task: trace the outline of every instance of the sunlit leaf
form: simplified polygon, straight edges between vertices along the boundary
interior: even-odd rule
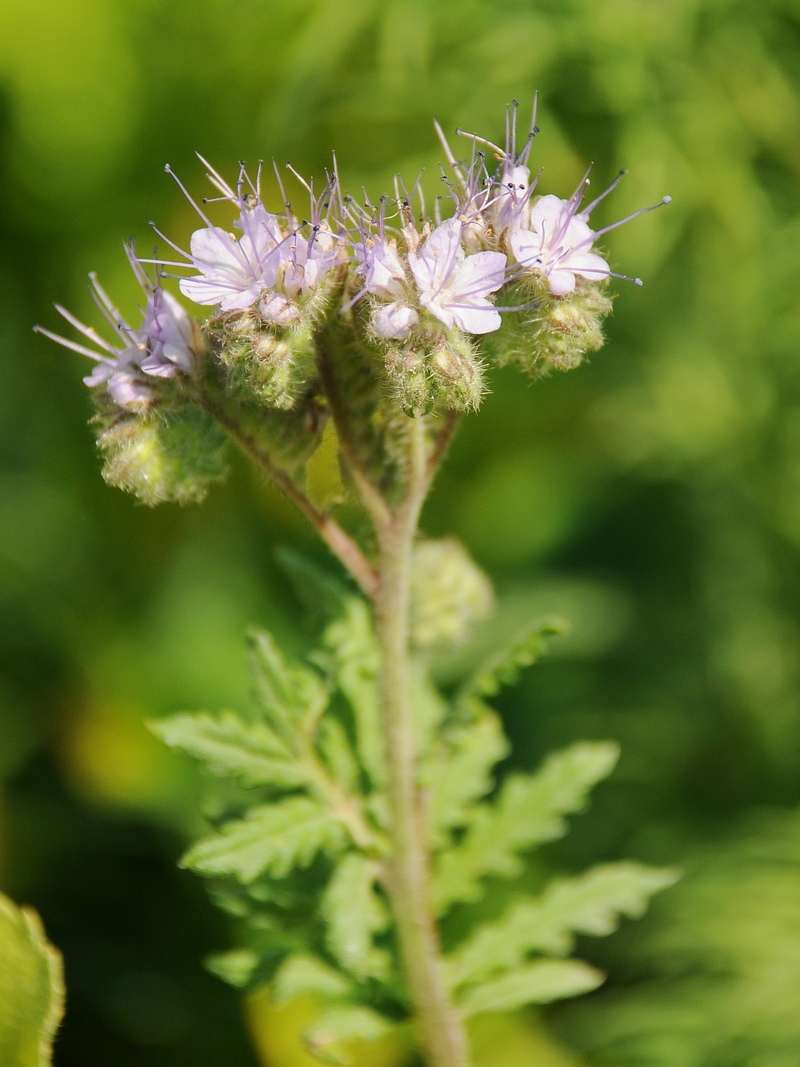
[[[605,976],[594,968],[580,961],[572,960],[543,960],[493,980],[470,988],[459,1002],[459,1008],[464,1016],[487,1012],[498,1012],[511,1011],[526,1004],[540,1004],[575,996],[591,991],[601,985]]]
[[[306,867],[320,851],[335,853],[345,846],[346,832],[342,824],[325,805],[315,800],[300,796],[251,809],[244,819],[232,821],[224,825],[219,833],[198,842],[184,855],[181,864],[206,875],[233,874],[245,883],[253,882],[263,871],[277,878],[284,877],[295,867]]]
[[[565,815],[583,810],[592,787],[611,772],[619,756],[618,746],[610,742],[577,743],[549,757],[534,776],[510,776],[494,804],[476,807],[473,820],[460,843],[441,855],[434,878],[434,896],[439,910],[444,911],[453,902],[474,900],[481,894],[480,878],[488,874],[512,877],[520,870],[518,853],[535,845],[562,836],[567,830]]]
[[[38,915],[32,909],[19,907],[0,893],[0,1063],[5,1067],[47,1067],[51,1063],[52,1043],[63,1013],[64,993],[61,957],[46,938]]]
[[[208,714],[181,714],[149,723],[150,729],[169,746],[182,749],[205,763],[213,774],[240,777],[245,784],[256,785],[267,784],[290,787],[304,784],[309,779],[306,770],[271,728],[262,722],[247,722],[232,712],[224,712],[216,716]]]
[[[579,877],[552,883],[538,899],[517,904],[500,920],[479,928],[466,943],[448,960],[448,976],[452,985],[474,982],[493,972],[518,967],[529,953],[536,951],[563,956],[573,949],[576,934],[604,936],[614,932],[623,916],[638,918],[644,913],[651,895],[673,884],[677,878],[676,872],[645,867],[629,861],[596,867]]]

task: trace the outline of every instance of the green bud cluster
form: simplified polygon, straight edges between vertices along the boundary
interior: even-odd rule
[[[419,649],[427,649],[442,645],[455,645],[465,640],[475,624],[488,618],[494,608],[494,594],[490,581],[471,558],[463,545],[454,538],[419,541],[414,548],[411,584],[411,631],[413,644]]]
[[[408,415],[416,415],[448,410],[463,411],[477,410],[486,391],[484,364],[478,354],[476,343],[467,335],[456,328],[446,330],[431,317],[404,342],[386,341],[371,332],[370,341],[381,351],[390,395]]]
[[[246,312],[218,316],[207,325],[208,342],[222,366],[227,369],[229,387],[244,397],[259,401],[268,407],[283,410],[292,409],[314,372],[315,356],[312,333],[309,323],[301,321],[282,327],[265,324],[254,309]]]
[[[109,484],[133,494],[150,507],[164,502],[195,503],[204,499],[212,483],[221,480],[227,472],[226,454],[228,442],[227,436],[212,417],[200,407],[191,405],[164,407],[152,405],[143,412],[122,411],[111,402],[105,392],[98,391],[96,398],[97,413],[94,422],[98,429],[97,443],[104,459],[102,475]]]
[[[599,350],[604,342],[602,323],[612,310],[612,299],[608,296],[606,283],[579,279],[574,292],[562,297],[553,296],[545,283],[533,277],[518,284],[509,294],[509,302],[516,299],[521,304],[534,303],[530,310],[516,313],[507,320],[502,330],[486,339],[499,366],[514,364],[534,378],[541,377],[552,370],[565,371],[577,368],[587,353]]]

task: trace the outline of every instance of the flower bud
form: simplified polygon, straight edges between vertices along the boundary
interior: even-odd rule
[[[279,294],[272,294],[261,303],[268,304],[268,310],[275,318],[268,324],[253,311],[222,317],[209,328],[209,338],[221,364],[229,370],[229,385],[246,399],[251,397],[272,408],[288,410],[294,406],[314,372],[315,356],[310,323],[302,318],[296,304]]]
[[[221,479],[227,472],[225,457],[227,437],[210,416],[200,408],[186,407],[167,412],[151,410],[144,414],[122,413],[104,403],[99,403],[100,410],[95,421],[101,428],[97,443],[104,457],[103,476],[108,483],[133,494],[150,506],[170,501],[183,504],[201,501],[206,495],[211,483]]]
[[[377,304],[373,312],[371,322],[371,327],[377,336],[384,339],[406,340],[419,323],[419,317],[415,309],[400,300],[389,304]]]
[[[472,626],[491,615],[494,599],[491,583],[470,557],[463,545],[455,539],[419,541],[414,549],[411,585],[411,631],[413,644],[420,649],[461,642],[467,637]]]
[[[439,405],[451,410],[477,409],[485,389],[482,363],[478,360],[472,347],[466,337],[452,339],[435,349],[431,356],[430,363],[432,376],[438,387],[437,398]]]
[[[603,344],[602,321],[611,311],[612,301],[604,292],[604,283],[579,280],[574,291],[563,297],[553,296],[546,285],[532,277],[509,292],[508,303],[533,304],[532,309],[507,316],[503,330],[486,339],[486,346],[499,365],[515,364],[535,378],[548,373],[551,369],[568,370],[577,368],[585,353],[598,350]]]
[[[564,298],[552,300],[542,308],[544,313],[538,332],[538,339],[546,358],[551,366],[559,370],[569,370],[578,366],[586,352],[599,350],[603,344],[602,321],[611,311],[612,303],[602,290],[600,284],[586,283]]]
[[[418,415],[426,413],[433,407],[436,391],[436,386],[429,369],[427,354],[414,346],[410,345],[400,349],[390,349],[386,355],[386,369],[396,399],[406,413]]]

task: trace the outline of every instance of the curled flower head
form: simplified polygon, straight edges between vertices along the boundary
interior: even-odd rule
[[[36,330],[60,344],[95,361],[97,365],[92,373],[82,379],[89,388],[104,387],[117,407],[136,410],[147,407],[155,397],[153,378],[173,378],[180,374],[190,374],[196,360],[199,345],[197,326],[175,298],[149,277],[136,257],[132,245],[125,248],[135,273],[147,296],[142,325],[137,329],[132,328],[114,304],[95,275],[90,275],[90,289],[95,302],[114,333],[116,343],[111,342],[60,305],[55,306],[60,315],[96,347],[91,348],[37,326]]]
[[[438,226],[425,241],[418,252],[409,252],[408,259],[422,306],[449,328],[456,326],[467,334],[483,334],[500,329],[501,317],[489,299],[505,282],[506,255],[494,252],[480,252],[467,257],[462,246],[462,223],[457,219],[449,219]]]

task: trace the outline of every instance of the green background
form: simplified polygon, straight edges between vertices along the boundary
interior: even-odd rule
[[[631,172],[593,221],[604,224],[671,193],[674,204],[614,233],[606,243],[614,268],[645,278],[642,290],[621,282],[606,347],[584,368],[531,385],[513,372],[494,372],[482,414],[468,418],[423,520],[427,534],[457,533],[497,583],[507,617],[538,610],[570,616],[575,631],[499,702],[519,766],[531,768],[552,748],[580,738],[618,738],[624,749],[619,770],[544,863],[557,872],[624,856],[685,867],[684,882],[607,943],[587,941],[580,954],[611,971],[606,989],[543,1017],[552,1061],[637,1067],[797,1067],[800,1063],[800,224],[800,3],[794,0],[354,0],[2,0],[0,14],[0,885],[18,900],[35,905],[66,960],[68,1015],[55,1055],[61,1067],[255,1067],[237,996],[201,969],[203,955],[229,946],[233,934],[195,879],[173,863],[199,825],[200,776],[145,733],[143,718],[175,710],[242,705],[248,698],[241,643],[248,622],[268,627],[297,652],[309,636],[273,554],[284,543],[324,559],[295,512],[242,463],[202,508],[147,510],[100,481],[81,359],[31,334],[35,321],[57,329],[53,299],[91,317],[85,274],[94,268],[128,311],[138,301],[120,242],[133,234],[149,248],[148,219],[184,242],[197,221],[163,168],[168,161],[196,193],[205,193],[196,149],[229,175],[240,158],[273,157],[320,176],[335,148],[345,184],[381,195],[396,169],[413,179],[423,166],[430,196],[440,192],[431,118],[501,137],[505,103],[542,93],[533,167],[544,166],[543,190],[568,196],[591,160],[597,192],[625,165]],[[511,1067],[517,1023],[505,1020],[489,1042]]]

